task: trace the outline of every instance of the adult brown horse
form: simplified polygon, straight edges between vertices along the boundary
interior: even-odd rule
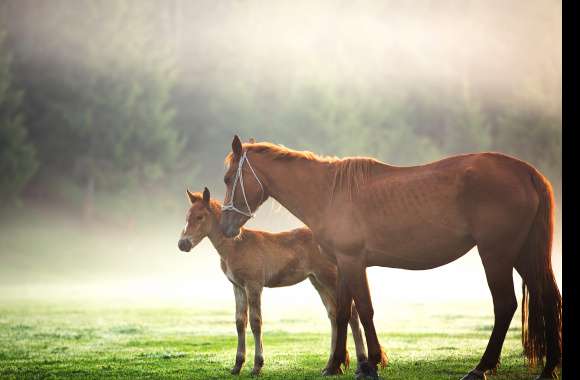
[[[480,153],[460,155],[423,165],[407,167],[390,166],[371,158],[339,158],[320,157],[312,153],[295,151],[269,143],[242,144],[236,135],[226,161],[229,165],[224,179],[227,187],[221,223],[222,230],[228,236],[236,236],[242,226],[268,197],[273,197],[310,228],[319,244],[335,256],[338,267],[338,334],[334,357],[338,361],[345,352],[347,325],[353,298],[365,331],[368,349],[368,362],[359,375],[377,378],[377,365],[381,358],[381,350],[373,322],[373,310],[366,274],[366,267],[379,266],[417,270],[431,269],[455,261],[476,245],[484,267],[494,306],[495,322],[488,345],[478,365],[462,379],[485,379],[485,373],[497,366],[505,336],[517,306],[512,275],[514,267],[523,278],[522,339],[525,354],[531,364],[546,361],[539,379],[556,378],[556,368],[561,362],[561,321],[562,299],[551,267],[551,247],[553,232],[553,196],[550,183],[534,167],[520,160],[498,153]]]

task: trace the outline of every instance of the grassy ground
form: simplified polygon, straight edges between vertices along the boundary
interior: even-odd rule
[[[231,287],[219,269],[219,258],[207,244],[189,255],[178,253],[176,242],[184,216],[159,220],[155,225],[122,225],[111,223],[85,225],[81,221],[60,213],[23,209],[8,217],[0,218],[0,379],[23,378],[137,378],[236,379],[228,373],[235,360],[236,340]],[[410,290],[438,286],[426,273],[410,281],[412,271],[393,280],[400,273],[384,269],[373,285],[383,285],[382,292],[374,287],[375,320],[380,340],[389,355],[390,365],[380,373],[384,379],[459,379],[477,363],[486,346],[493,322],[493,312],[482,269],[469,273],[469,282],[480,284],[487,298],[478,304],[430,302],[409,304],[395,305],[393,299],[396,294],[410,294]],[[308,284],[299,284],[286,293],[283,289],[265,289],[263,300],[265,363],[262,379],[321,379],[320,373],[329,355],[330,329],[318,297]],[[537,371],[529,371],[521,355],[519,309],[510,328],[503,350],[502,363],[495,380],[532,379]],[[253,363],[253,338],[248,330],[247,347],[247,363],[239,378],[247,379]],[[468,286],[456,277],[452,285],[425,294],[442,293],[455,300],[456,283]],[[349,349],[353,358],[352,366],[342,379],[354,379],[354,345],[349,337]],[[208,299],[228,301],[223,306],[209,305]],[[164,301],[171,297],[180,301],[173,303],[156,301],[155,296]],[[128,296],[132,303],[119,301]],[[133,300],[140,293],[142,301]]]
[[[189,307],[109,305],[89,303],[62,303],[5,301],[0,304],[0,378],[151,378],[220,379],[237,378],[228,373],[233,364],[236,346],[235,329],[232,310],[212,310],[202,311]],[[453,308],[424,305],[408,305],[400,319],[388,322],[377,322],[378,328],[389,326],[378,334],[389,355],[390,365],[380,373],[383,379],[458,379],[477,362],[489,336],[492,318],[487,312],[449,313]],[[305,313],[303,318],[264,318],[265,365],[262,379],[318,379],[328,356],[329,336],[325,321],[311,321]],[[534,375],[527,368],[521,355],[520,334],[516,315],[504,347],[501,367],[495,379],[531,379]],[[253,341],[249,333],[247,362],[239,378],[248,378],[253,360]],[[354,375],[354,363],[343,378],[352,379]],[[351,338],[348,349],[355,357]]]

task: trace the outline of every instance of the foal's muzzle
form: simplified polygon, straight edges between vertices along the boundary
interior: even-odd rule
[[[182,239],[184,238],[180,239],[178,243],[178,247],[181,251],[185,252],[189,252],[192,248],[192,243],[188,240],[190,239]]]

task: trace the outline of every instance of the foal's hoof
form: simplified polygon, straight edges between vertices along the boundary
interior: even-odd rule
[[[554,380],[559,378],[554,374],[553,375],[548,377],[544,375],[540,374],[542,375],[540,375],[533,380]]]
[[[261,367],[254,367],[251,372],[251,376],[259,376],[261,373]]]
[[[240,372],[242,367],[240,366],[234,366],[230,371],[231,374],[235,375],[239,375]]]
[[[487,380],[487,378],[485,374],[485,372],[477,370],[472,370],[472,371],[468,373],[468,374],[461,378],[461,380]]]
[[[344,373],[343,369],[339,366],[340,367],[327,367],[323,369],[321,373],[323,377],[324,376],[331,376],[340,375],[344,374]]]
[[[364,380],[368,379],[373,380],[379,380],[378,371],[377,373],[377,368],[372,368],[372,366],[370,366],[368,362],[362,362],[357,365],[357,371],[354,373],[356,374],[355,379],[358,380]]]

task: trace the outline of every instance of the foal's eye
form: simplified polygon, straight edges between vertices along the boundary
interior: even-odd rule
[[[203,216],[199,215],[201,216],[197,216],[197,220],[202,220],[203,218]]]

